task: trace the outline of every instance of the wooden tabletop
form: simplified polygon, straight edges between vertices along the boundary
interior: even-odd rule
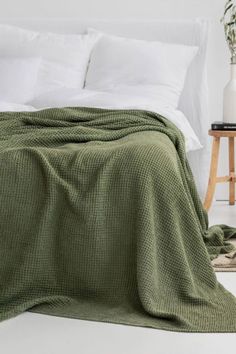
[[[236,137],[236,131],[232,131],[220,130],[209,130],[209,132],[208,132],[210,136],[217,137]]]

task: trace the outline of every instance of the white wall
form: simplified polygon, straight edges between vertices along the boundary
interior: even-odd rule
[[[0,17],[66,17],[87,18],[124,18],[187,19],[191,19],[197,17],[208,17],[211,21],[211,26],[209,46],[209,58],[208,63],[210,111],[210,120],[222,120],[222,90],[228,78],[229,61],[229,57],[224,38],[223,29],[219,20],[222,14],[225,0],[0,0]],[[218,198],[227,197],[226,188],[219,187],[217,194]],[[225,158],[221,167],[222,173],[227,173],[223,170],[226,164]]]

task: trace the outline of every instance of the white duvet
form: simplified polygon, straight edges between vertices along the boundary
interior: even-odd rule
[[[61,89],[42,95],[25,105],[6,102],[0,102],[0,111],[33,111],[46,108],[59,107],[64,107],[68,106],[73,107],[77,106],[86,107],[94,107],[108,109],[138,109],[152,111],[161,114],[175,124],[182,132],[185,138],[187,152],[199,149],[202,147],[188,120],[181,111],[172,109],[163,102],[157,102],[155,98],[151,95],[152,90],[147,87],[145,90],[143,88],[135,87],[124,88],[120,87],[108,92],[95,91],[84,89],[78,91],[78,89]]]

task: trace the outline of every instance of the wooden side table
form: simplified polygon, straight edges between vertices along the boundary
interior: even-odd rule
[[[235,185],[236,181],[235,166],[235,150],[234,139],[236,136],[236,131],[224,131],[210,130],[209,135],[213,137],[212,152],[211,160],[210,173],[207,191],[204,204],[205,209],[208,210],[210,209],[213,199],[215,191],[216,185],[218,183],[229,183],[229,204],[234,206],[235,202]],[[218,165],[220,148],[220,138],[228,138],[229,150],[229,175],[222,177],[218,177],[217,174]]]

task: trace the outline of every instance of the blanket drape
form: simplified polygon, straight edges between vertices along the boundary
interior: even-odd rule
[[[184,138],[179,130],[165,118],[151,112],[135,110],[110,110],[83,108],[65,108],[28,112],[14,112],[0,113],[0,320],[10,318],[27,310],[40,313],[84,319],[151,327],[168,330],[195,332],[236,332],[236,298],[219,284],[209,261],[219,253],[233,250],[225,239],[235,236],[236,230],[224,225],[208,227],[207,215],[198,196],[192,175],[185,154]]]

